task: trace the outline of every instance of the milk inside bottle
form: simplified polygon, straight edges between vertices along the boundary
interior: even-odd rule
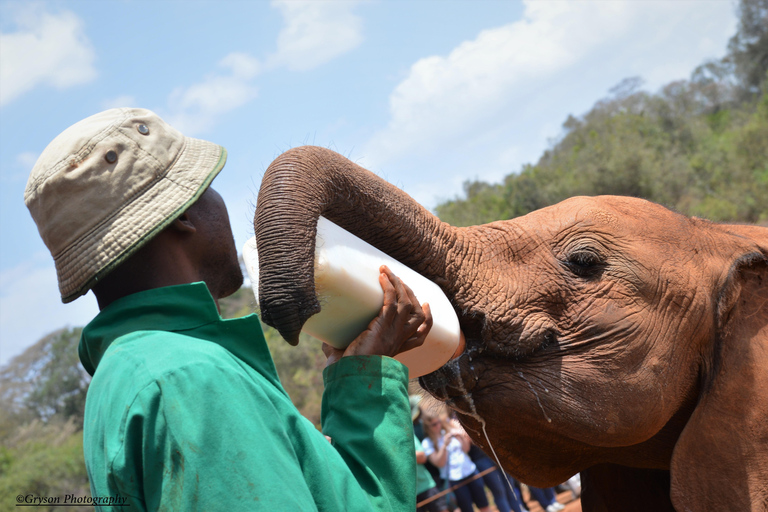
[[[314,269],[316,290],[322,310],[308,319],[302,328],[304,332],[337,348],[345,348],[359,335],[378,314],[383,304],[383,292],[379,283],[380,265],[386,265],[407,285],[411,288],[420,303],[429,302],[433,318],[433,325],[422,346],[397,355],[396,359],[408,366],[410,379],[435,371],[450,360],[463,340],[457,317],[448,299],[436,284],[325,218],[318,218]],[[254,237],[244,245],[243,254],[245,264],[257,302],[259,276],[258,253]]]

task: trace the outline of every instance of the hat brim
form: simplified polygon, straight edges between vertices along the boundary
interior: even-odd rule
[[[185,137],[185,145],[172,165],[160,176],[137,194],[135,198],[102,222],[57,257],[55,261],[62,301],[68,303],[83,295],[112,270],[132,255],[148,241],[170,224],[200,197],[224,166],[227,154],[224,148],[208,141]]]

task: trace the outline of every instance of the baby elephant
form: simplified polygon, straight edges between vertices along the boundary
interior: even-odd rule
[[[768,227],[721,225],[677,214],[657,204],[631,197],[576,197],[519,218],[459,229],[442,222],[403,192],[341,156],[324,148],[300,147],[283,154],[266,170],[258,200],[255,228],[261,263],[260,295],[263,318],[295,344],[304,321],[321,308],[312,279],[316,221],[321,214],[438,283],[451,300],[466,337],[466,352],[439,370],[420,379],[423,387],[459,412],[460,420],[473,439],[490,453],[484,429],[507,472],[527,483],[542,487],[559,483],[582,471],[584,511],[768,511]]]

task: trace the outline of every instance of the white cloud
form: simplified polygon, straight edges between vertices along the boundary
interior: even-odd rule
[[[98,313],[98,308],[94,295],[89,294],[67,305],[61,303],[56,277],[55,269],[48,253],[38,253],[28,261],[6,270],[0,272],[0,366],[5,364],[48,333],[65,326],[83,326]]]
[[[584,2],[558,1],[538,2],[528,0],[520,21],[482,31],[474,40],[462,42],[446,56],[433,56],[421,59],[412,65],[406,78],[396,86],[390,97],[390,118],[388,124],[368,141],[362,152],[368,166],[374,167],[406,157],[410,160],[438,151],[484,150],[474,162],[487,175],[503,175],[518,169],[485,169],[509,160],[510,154],[533,158],[545,148],[547,139],[553,137],[569,113],[581,114],[611,86],[626,76],[641,75],[652,88],[674,79],[686,78],[695,66],[706,58],[722,55],[728,38],[735,28],[732,4],[725,2]],[[557,127],[554,133],[538,135],[543,124]]]
[[[202,82],[183,88],[177,88],[171,94],[169,100],[170,115],[164,116],[174,127],[187,134],[196,134],[204,131],[214,124],[218,117],[245,104],[257,96],[257,88],[252,82],[260,70],[260,63],[252,56],[242,53],[232,53],[223,58],[217,65],[229,72],[209,74]]]
[[[278,36],[277,51],[266,61],[270,67],[284,66],[291,70],[300,71],[315,68],[356,47],[362,42],[362,19],[352,12],[359,2],[355,1],[340,1],[322,2],[315,0],[272,0],[271,5],[281,11],[284,18],[284,25]]]
[[[94,66],[95,52],[83,29],[83,22],[74,14],[66,10],[56,14],[45,11],[39,4],[31,4],[20,8],[16,13],[16,32],[0,33],[0,105],[4,105],[39,85],[48,85],[57,88],[65,88],[89,82],[97,76]]]
[[[240,78],[246,80],[253,78],[260,72],[260,64],[258,60],[247,54],[234,52],[228,55],[219,62],[219,65],[231,69],[233,77]]]
[[[263,71],[283,67],[296,71],[308,70],[323,64],[359,45],[362,40],[362,20],[351,11],[360,1],[273,0],[271,5],[283,13],[284,25],[278,36],[277,52],[267,57],[264,64],[249,54],[239,52],[231,53],[218,62],[218,66],[228,71],[211,73],[201,82],[185,87],[176,88],[170,95],[168,102],[168,111],[164,116],[174,127],[187,134],[196,135],[204,132],[214,124],[219,116],[244,105],[256,97],[258,92],[253,79]]]
[[[24,152],[16,155],[16,162],[24,168],[25,168],[27,172],[31,171],[34,165],[39,157],[39,153],[31,152]]]
[[[116,97],[107,99],[102,101],[101,105],[103,109],[108,110],[106,109],[129,107],[133,107],[137,105],[137,102],[134,96],[128,95],[121,95]]]
[[[39,156],[39,153],[31,152],[23,152],[16,155],[14,165],[3,166],[0,170],[0,181],[7,183],[22,183],[26,181],[31,171]]]

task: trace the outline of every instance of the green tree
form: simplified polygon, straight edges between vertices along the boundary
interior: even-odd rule
[[[725,59],[733,65],[733,71],[741,86],[749,93],[753,95],[758,95],[765,80],[768,72],[768,0],[742,0],[738,6],[739,24],[737,33],[730,39],[728,47],[728,54]]]
[[[646,198],[687,214],[705,217],[716,221],[761,222],[768,220],[768,189],[766,185],[766,163],[768,159],[768,106],[765,92],[758,103],[751,100],[737,102],[725,94],[716,97],[702,93],[702,84],[694,81],[681,81],[668,84],[657,95],[634,90],[635,78],[614,88],[614,94],[598,102],[590,111],[580,118],[569,116],[563,126],[563,136],[533,165],[527,165],[519,173],[508,175],[502,184],[466,182],[464,196],[438,205],[436,212],[441,219],[456,225],[473,225],[519,216],[577,195],[625,195]]]
[[[508,175],[501,184],[467,182],[464,186],[464,196],[438,205],[435,211],[441,219],[453,224],[463,226],[516,217],[574,196],[607,194],[643,197],[687,214],[705,217],[717,221],[768,222],[768,195],[766,163],[768,159],[767,109],[768,78],[768,0],[742,0],[738,6],[739,28],[729,43],[726,58],[706,62],[694,70],[690,80],[670,83],[655,95],[640,91],[641,79],[634,77],[626,79],[610,90],[611,94],[579,118],[571,116],[565,121],[561,138],[532,165],[527,165],[519,172]]]
[[[64,420],[71,419],[81,423],[84,409],[86,392],[91,378],[80,364],[77,349],[82,328],[64,328],[49,334],[15,358],[7,365],[0,370],[0,402],[7,413],[25,422],[35,419],[46,422],[55,417]]]
[[[68,493],[77,496],[90,496],[89,483],[85,467],[80,426],[71,418],[65,421],[57,419],[45,423],[37,419],[18,427],[11,435],[0,444],[0,510],[19,510],[15,506],[17,495],[31,495],[64,498]],[[92,511],[94,507],[66,507],[67,510]],[[59,511],[61,507],[35,507],[35,510]]]

